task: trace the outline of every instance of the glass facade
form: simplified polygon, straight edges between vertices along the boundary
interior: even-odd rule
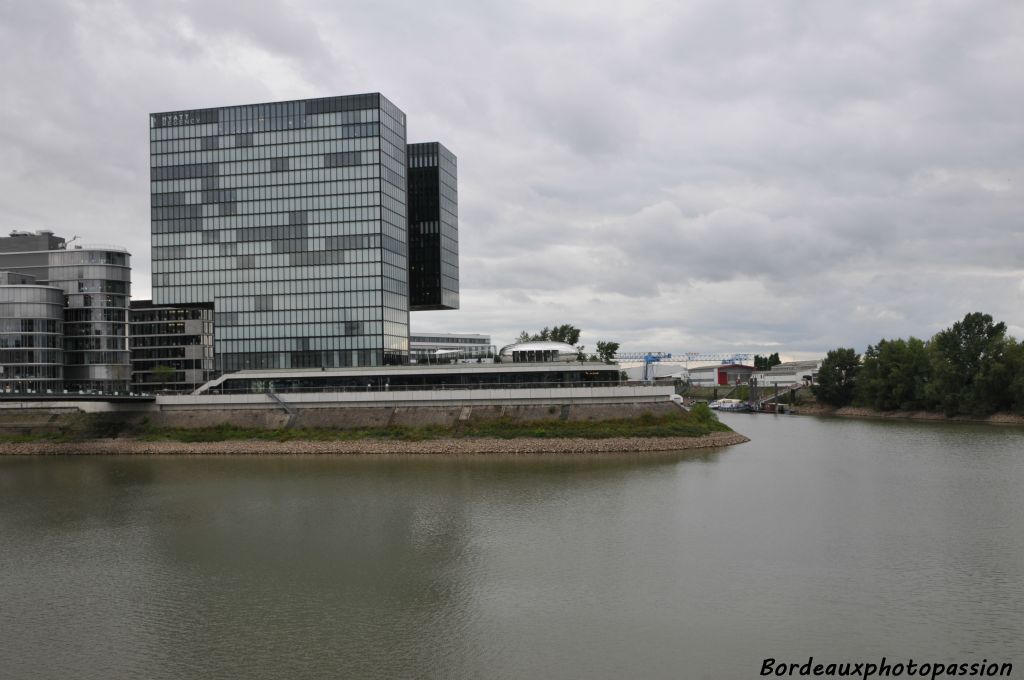
[[[130,378],[130,360],[127,342],[127,313],[130,296],[130,274],[129,255],[125,250],[82,248],[52,251],[47,254],[49,274],[48,284],[63,289],[65,297],[64,322],[64,384],[69,391],[128,392]]]
[[[64,298],[63,291],[54,287],[33,285],[33,278],[0,271],[0,392],[5,394],[18,393],[54,393],[63,389],[63,320]]]
[[[130,296],[130,256],[124,249],[112,246],[76,246],[68,249],[63,238],[55,237],[49,232],[38,232],[34,236],[19,232],[0,240],[0,269],[21,275],[34,276],[39,283],[62,290],[63,323],[62,327],[63,389],[70,391],[121,393],[129,390],[130,362],[127,341],[127,313]],[[20,250],[47,246],[48,250]]]
[[[215,312],[214,341],[217,369],[375,366],[408,362],[409,287],[405,114],[379,93],[156,114],[150,116],[153,303],[159,305],[212,304]]]
[[[459,309],[458,232],[457,161],[455,156],[439,142],[408,144],[408,150],[410,301],[412,311],[451,309]]]
[[[321,391],[334,392],[358,391],[363,392],[448,389],[542,389],[584,387],[606,387],[620,384],[618,367],[587,365],[559,365],[537,366],[520,371],[493,365],[468,364],[455,367],[436,368],[413,366],[389,367],[368,370],[320,371],[248,371],[226,376],[206,387],[205,394],[263,393],[270,391],[277,393]]]
[[[162,390],[191,391],[214,377],[213,319],[214,314],[212,305],[171,306],[154,306],[150,300],[132,301],[129,316],[129,337],[132,367],[132,384],[135,389],[146,391]]]
[[[414,334],[410,336],[410,349],[413,360],[417,363],[451,363],[489,359],[493,360],[496,354],[495,347],[491,343],[490,336],[479,334],[445,333],[431,333],[429,334]]]

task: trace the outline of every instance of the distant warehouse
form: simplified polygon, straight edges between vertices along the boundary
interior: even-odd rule
[[[738,364],[721,364],[715,365],[703,366],[689,369],[690,384],[694,386],[704,387],[723,386],[747,383],[755,370],[753,366]]]

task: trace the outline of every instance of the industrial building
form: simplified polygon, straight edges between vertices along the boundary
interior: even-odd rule
[[[708,387],[746,384],[755,370],[753,366],[730,363],[689,368],[688,372],[691,385],[699,387]]]
[[[761,386],[770,386],[774,385],[787,386],[812,382],[816,380],[822,361],[818,360],[793,361],[780,363],[774,366],[768,371],[757,371],[750,376]]]

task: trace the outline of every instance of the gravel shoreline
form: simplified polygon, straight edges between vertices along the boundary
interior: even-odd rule
[[[830,407],[817,404],[797,406],[794,410],[794,415],[832,416],[854,418],[869,418],[899,420],[909,420],[941,422],[983,423],[1005,425],[1024,425],[1024,416],[1011,413],[998,413],[985,417],[957,416],[947,416],[942,413],[930,411],[879,411],[867,408],[850,406],[839,408]]]
[[[535,439],[442,439],[423,441],[368,440],[358,441],[324,441],[296,440],[283,442],[260,440],[237,440],[210,442],[142,441],[128,438],[87,440],[79,442],[48,442],[0,443],[0,455],[215,455],[359,454],[565,454],[674,452],[684,450],[724,447],[751,441],[746,437],[735,432],[721,432],[698,437],[609,438],[601,439],[567,438]]]

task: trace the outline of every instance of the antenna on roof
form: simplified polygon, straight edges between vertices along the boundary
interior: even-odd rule
[[[72,238],[64,243],[63,248],[66,249],[68,245],[69,245],[74,241],[80,238],[79,235],[74,235]]]

